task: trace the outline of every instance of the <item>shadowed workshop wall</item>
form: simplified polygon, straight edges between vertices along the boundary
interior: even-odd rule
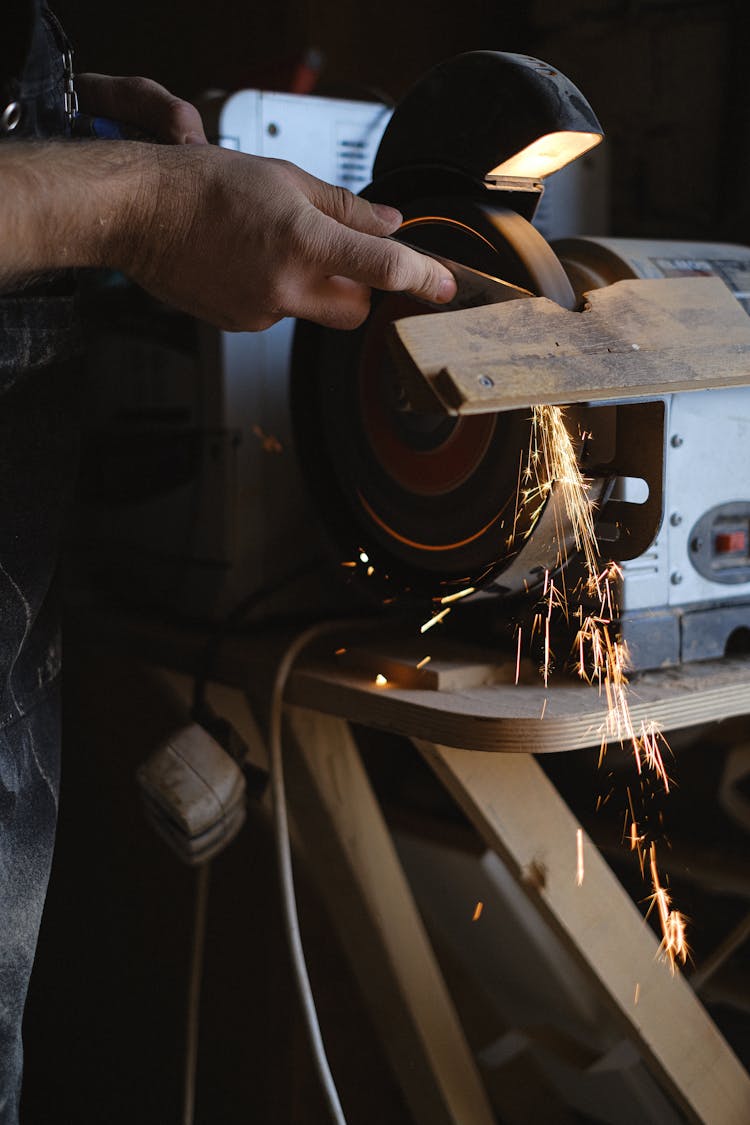
[[[591,101],[607,132],[612,168],[613,233],[750,241],[750,97],[741,50],[750,37],[750,12],[735,0],[535,0],[527,4],[466,0],[459,6],[385,0],[373,6],[330,0],[284,0],[268,6],[217,0],[208,7],[197,2],[148,4],[143,0],[109,6],[106,26],[93,0],[61,0],[60,7],[78,47],[78,69],[147,74],[189,98],[208,88],[269,84],[269,73],[280,73],[279,61],[316,46],[326,57],[319,88],[353,96],[375,91],[396,98],[431,65],[452,54],[476,48],[524,51],[546,59],[571,76]]]

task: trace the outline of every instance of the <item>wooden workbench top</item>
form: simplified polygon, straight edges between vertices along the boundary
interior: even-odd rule
[[[597,690],[560,671],[553,672],[546,688],[532,662],[523,661],[519,683],[515,684],[515,660],[510,653],[458,644],[434,630],[426,636],[379,621],[368,628],[354,628],[344,621],[302,655],[289,680],[285,698],[291,703],[366,725],[451,746],[512,753],[551,753],[599,745],[606,725],[606,699]],[[739,656],[633,675],[629,688],[629,706],[636,730],[642,721],[658,723],[663,733],[750,713],[750,657]],[[135,650],[145,662],[191,672],[206,643],[206,633],[138,618],[98,613],[78,625],[91,637]],[[261,631],[254,635],[227,637],[220,646],[212,679],[240,687],[272,679],[276,664],[292,634]],[[428,653],[432,659],[422,670],[415,667]],[[376,683],[378,674],[386,677],[387,684]]]

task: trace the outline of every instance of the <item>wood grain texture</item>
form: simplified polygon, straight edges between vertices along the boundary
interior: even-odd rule
[[[287,788],[297,830],[304,847],[305,862],[316,878],[393,1067],[416,1122],[420,1125],[494,1125],[494,1118],[477,1069],[392,842],[346,722],[297,708],[289,708],[285,737]]]
[[[625,280],[587,294],[584,312],[568,311],[544,297],[399,320],[393,326],[392,347],[408,391],[425,380],[449,413],[466,414],[502,411],[547,403],[555,404],[612,399],[651,397],[673,392],[750,384],[750,320],[722,280],[711,278]]]
[[[445,691],[398,686],[396,681],[379,688],[373,674],[339,666],[336,659],[310,656],[293,672],[287,691],[288,701],[365,724],[458,747],[523,754],[561,752],[600,745],[607,705],[596,689],[556,673],[546,690],[535,667],[524,665],[521,682],[514,684],[515,666],[513,660],[498,661],[492,684]],[[740,657],[730,660],[708,662],[634,676],[630,688],[631,713],[636,728],[642,720],[657,722],[665,732],[750,712],[750,658]],[[430,644],[434,664],[440,664],[441,648],[436,637]],[[450,662],[450,643],[441,650]]]
[[[593,844],[584,837],[584,878],[580,887],[576,882],[576,819],[533,758],[472,753],[420,741],[415,744],[491,848],[502,858],[543,916],[555,928],[658,1079],[666,1086],[690,1120],[712,1125],[745,1125],[750,1119],[750,1078],[680,973],[673,975],[658,954],[658,941]]]
[[[398,679],[384,687],[376,686],[374,666],[384,646],[407,662],[430,654],[434,674],[443,664],[452,672],[457,649],[435,629],[415,640],[415,632],[375,619],[371,627],[354,629],[342,620],[341,635],[303,655],[288,682],[286,701],[371,726],[458,747],[471,746],[477,750],[517,753],[551,753],[599,745],[606,707],[596,690],[557,671],[545,690],[538,671],[531,663],[522,663],[520,683],[515,684],[515,661],[507,650],[476,647],[472,660],[480,665],[479,677],[485,678],[487,665],[494,665],[489,684],[446,691],[400,685]],[[739,656],[633,675],[629,694],[633,720],[655,719],[666,732],[750,713],[750,657]],[[124,650],[147,656],[150,663],[193,672],[206,640],[203,634],[117,614],[111,618],[94,617],[85,631],[91,643],[116,640]],[[214,674],[216,680],[268,698],[275,664],[293,635],[273,631],[253,637],[228,637],[219,654]],[[367,650],[373,641],[375,654],[369,670],[343,667],[334,651],[341,646]],[[461,648],[462,666],[467,667],[466,650]]]

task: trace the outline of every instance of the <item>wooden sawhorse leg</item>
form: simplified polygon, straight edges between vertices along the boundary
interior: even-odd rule
[[[284,764],[289,803],[307,863],[326,902],[406,1100],[419,1125],[493,1125],[495,1120],[473,1059],[380,810],[346,721],[296,707],[287,707],[284,740]]]
[[[541,914],[560,935],[656,1076],[690,1120],[712,1125],[746,1125],[750,1120],[750,1078],[683,977],[669,968],[659,956],[659,945],[649,927],[591,841],[584,840],[584,876],[580,887],[576,881],[578,824],[570,810],[532,756],[460,750],[417,740],[415,745],[479,832],[487,846],[496,852],[523,886]]]

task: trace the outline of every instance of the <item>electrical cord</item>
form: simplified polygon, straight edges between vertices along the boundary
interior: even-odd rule
[[[269,757],[275,839],[284,917],[294,973],[316,1065],[333,1121],[338,1125],[347,1125],[324,1048],[301,940],[295,893],[283,771],[281,729],[284,691],[289,674],[301,651],[315,638],[333,630],[366,624],[362,621],[344,618],[315,624],[297,636],[287,649],[278,667],[271,696],[269,723]],[[182,1125],[193,1125],[195,1100],[200,1010],[200,998],[208,898],[209,866],[207,862],[197,870],[193,938],[188,994]],[[195,676],[192,709],[193,718],[207,726],[212,725],[212,715],[206,699],[207,686],[215,670],[221,648],[225,640],[243,620],[263,602],[315,568],[312,562],[251,593],[233,608],[204,647]]]
[[[324,1047],[302,944],[295,893],[283,768],[282,739],[283,698],[289,675],[296,660],[311,641],[335,629],[364,623],[351,621],[328,621],[312,626],[297,636],[287,648],[278,666],[271,695],[269,722],[269,757],[275,836],[283,909],[293,968],[314,1057],[332,1119],[338,1125],[346,1125],[346,1121]]]
[[[210,876],[210,860],[200,865],[196,870],[193,933],[187,996],[186,1031],[182,1125],[194,1125],[197,1064],[199,1037],[200,1004]]]
[[[199,659],[194,682],[192,714],[200,722],[200,715],[206,704],[205,696],[207,685],[215,669],[222,646],[227,637],[256,609],[265,601],[315,570],[325,560],[317,558],[254,591],[237,603],[221,622],[204,647]]]
[[[183,1083],[183,1101],[182,1125],[194,1125],[202,977],[206,927],[207,923],[210,862],[204,862],[196,870],[192,942],[187,994]],[[211,725],[212,714],[206,700],[206,689],[215,669],[224,640],[249,614],[265,601],[312,570],[317,562],[312,562],[253,592],[241,600],[224,619],[204,647],[199,660],[193,687],[192,716],[196,721]]]

